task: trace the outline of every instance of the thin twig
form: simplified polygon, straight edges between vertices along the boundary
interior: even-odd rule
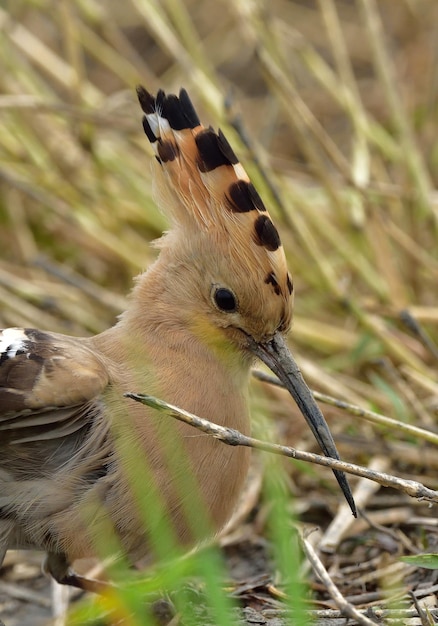
[[[427,609],[427,606],[423,608],[420,601],[416,598],[415,594],[411,591],[409,595],[417,611],[420,618],[421,624],[423,626],[432,626],[436,623],[431,615]]]
[[[371,620],[360,612],[351,604],[345,598],[334,583],[310,542],[301,535],[300,537],[302,546],[307,558],[309,561],[315,574],[319,577],[341,613],[347,617],[354,619],[362,626],[372,626],[378,623]]]
[[[317,464],[346,472],[355,475],[367,478],[387,487],[392,487],[401,491],[412,497],[438,503],[438,492],[428,488],[416,481],[404,479],[384,473],[371,470],[358,465],[319,455],[264,441],[247,436],[235,429],[221,426],[147,394],[127,393],[124,396],[146,405],[214,437],[228,445],[235,446],[245,446],[288,457]]]
[[[398,432],[402,432],[420,438],[433,444],[438,445],[438,434],[432,432],[418,427],[411,424],[404,423],[384,415],[346,402],[322,393],[312,390],[312,394],[316,400],[343,410],[347,411],[353,415],[363,418],[370,422],[392,428],[396,428]],[[280,387],[284,388],[283,384],[279,379],[260,370],[252,370],[252,375],[258,380]]]
[[[338,508],[336,515],[326,530],[319,544],[319,550],[322,552],[334,553],[342,540],[355,522],[346,512],[343,502]],[[363,511],[367,506],[369,501],[379,488],[378,484],[362,479],[354,486],[353,495],[357,507],[361,512],[361,516],[364,515]],[[372,471],[380,472],[389,468],[389,461],[388,457],[377,456],[371,459],[371,463]]]

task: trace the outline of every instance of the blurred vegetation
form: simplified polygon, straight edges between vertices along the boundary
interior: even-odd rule
[[[434,431],[437,416],[438,266],[438,45],[438,4],[433,0],[300,0],[161,0],[106,0],[5,0],[0,5],[0,326],[33,326],[76,335],[98,333],[113,323],[124,307],[133,276],[146,269],[157,253],[149,244],[167,227],[153,200],[149,145],[143,134],[134,86],[142,82],[150,91],[188,89],[204,123],[223,128],[277,221],[294,279],[296,300],[292,347],[310,385],[323,392]],[[430,473],[416,464],[417,441],[405,438],[394,430],[387,436],[336,411],[337,421],[331,421],[343,458],[367,463],[380,444],[393,459],[392,471],[414,476],[417,472],[428,486],[437,488],[437,454],[427,454]],[[271,392],[269,406],[274,416],[291,407],[285,398]]]

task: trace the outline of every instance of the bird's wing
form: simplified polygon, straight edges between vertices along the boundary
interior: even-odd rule
[[[48,333],[33,329],[9,328],[0,331],[0,438],[3,442],[20,443],[64,437],[82,428],[87,414],[95,411],[99,403],[99,396],[109,383],[109,375],[101,358],[87,346],[84,340],[52,333]]]

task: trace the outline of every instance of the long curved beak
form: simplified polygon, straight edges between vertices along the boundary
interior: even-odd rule
[[[328,457],[340,460],[336,446],[328,426],[322,413],[316,403],[310,390],[304,380],[298,366],[292,356],[282,335],[277,332],[271,340],[265,343],[258,343],[252,338],[248,336],[248,348],[274,372],[292,396],[312,431],[324,454]],[[357,518],[357,510],[350,487],[344,472],[337,470],[333,470],[335,476],[352,511],[353,515]]]

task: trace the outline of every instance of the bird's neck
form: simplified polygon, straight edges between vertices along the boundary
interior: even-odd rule
[[[246,404],[246,397],[250,360],[235,347],[226,340],[222,330],[211,327],[206,319],[195,315],[189,320],[186,313],[172,303],[172,294],[166,287],[166,271],[157,261],[148,271],[139,278],[131,296],[130,305],[116,326],[95,338],[99,349],[116,362],[122,353],[125,361],[132,362],[132,374],[135,378],[137,387],[129,391],[150,393],[209,419],[247,431],[249,427]]]

